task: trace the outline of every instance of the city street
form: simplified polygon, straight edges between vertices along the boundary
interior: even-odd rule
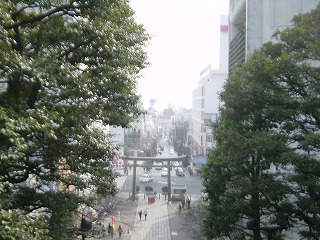
[[[198,197],[201,193],[202,186],[201,182],[202,180],[199,175],[194,175],[190,176],[186,170],[186,176],[176,176],[175,169],[171,170],[171,184],[184,184],[187,186],[187,190],[186,195],[194,195]],[[153,167],[148,173],[153,178],[153,182],[141,183],[139,181],[140,176],[144,173],[146,173],[142,168],[138,167],[137,169],[136,186],[140,186],[140,191],[144,192],[145,186],[151,186],[156,193],[162,193],[162,187],[167,185],[167,177],[161,177],[161,170],[157,170]],[[132,190],[132,183],[133,179],[131,174],[125,181],[121,190],[123,192],[128,192],[128,195]]]
[[[138,209],[141,204],[148,203],[148,197],[146,194],[145,186],[152,187],[153,192],[157,192],[156,205],[153,204],[149,206],[155,206],[162,202],[162,203],[168,201],[167,196],[162,193],[162,189],[164,186],[168,186],[168,176],[161,176],[162,168],[154,166],[148,171],[142,166],[143,162],[138,162],[136,170],[136,186],[139,186],[140,191],[136,193],[139,195],[139,204]],[[186,208],[179,214],[179,205],[180,201],[173,201],[166,204],[166,218],[168,222],[168,227],[163,229],[167,229],[168,233],[171,237],[171,240],[180,240],[182,239],[187,240],[196,239],[192,233],[192,230],[198,228],[200,223],[188,221],[188,214],[192,213]],[[181,166],[182,162],[172,162],[172,170],[170,171],[171,179],[171,184],[179,184],[186,185],[186,191],[185,196],[188,196],[191,200],[191,208],[194,201],[198,199],[202,196],[202,180],[198,174],[190,175],[189,171],[185,170],[185,176],[177,176],[176,171],[177,165]],[[132,195],[133,177],[133,169],[132,167],[128,169],[128,175],[123,180],[120,191],[122,197],[128,198]],[[157,156],[162,158],[164,157],[173,158],[178,156],[173,150],[172,146],[166,141],[162,141],[161,145],[165,147],[161,154]],[[147,178],[153,180],[146,182],[140,182],[140,177],[144,174],[148,174]],[[163,167],[167,167],[165,162],[163,166],[161,162],[154,161],[154,165],[162,165]],[[124,170],[117,170],[122,174],[124,174]],[[135,231],[140,227],[135,224]],[[125,210],[124,215],[128,216]],[[155,212],[155,209],[151,210]],[[166,234],[164,231],[162,234]]]
[[[190,234],[188,224],[183,214],[186,214],[188,210],[181,211],[183,212],[179,215],[178,206],[180,202],[174,201],[166,206],[168,206],[168,217],[170,226],[171,240],[182,240],[180,239],[190,240],[195,238]],[[197,199],[201,196],[201,188],[202,190],[201,180],[200,176],[196,175],[189,176],[189,172],[186,172],[186,176],[176,176],[174,168],[171,171],[171,183],[181,184],[185,184],[187,187],[186,196],[189,196],[191,199],[191,207],[193,201]],[[155,179],[151,182],[145,183],[139,183],[139,177],[146,171],[141,167],[137,167],[137,174],[136,185],[140,187],[140,195],[145,192],[145,186],[150,186],[158,193],[156,201],[161,201],[157,198],[160,196],[162,202],[166,198],[162,193],[162,187],[167,185],[167,177],[161,177],[161,170],[151,169],[148,174]],[[132,187],[132,171],[129,170],[129,174],[123,184],[121,191],[121,196],[128,196],[128,198],[131,193]],[[192,223],[192,225],[197,225],[197,223]],[[147,199],[147,196],[144,197]]]

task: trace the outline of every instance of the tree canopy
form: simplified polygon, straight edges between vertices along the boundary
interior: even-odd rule
[[[318,239],[320,235],[320,213],[319,198],[320,194],[319,155],[319,102],[320,90],[319,86],[320,28],[320,6],[309,13],[294,17],[293,26],[275,34],[277,41],[266,43],[262,48],[255,51],[243,65],[239,66],[228,78],[220,97],[222,102],[221,113],[218,124],[214,128],[214,134],[218,147],[209,153],[209,160],[203,174],[205,190],[207,194],[206,204],[208,212],[204,219],[203,229],[206,236],[210,239],[221,236],[228,236],[234,239],[242,239],[247,236],[257,240],[263,239],[263,235],[267,235],[271,228],[288,229],[302,238],[311,239]],[[275,239],[284,239],[284,232],[278,231],[273,233]]]
[[[111,135],[102,131],[97,125],[105,125],[126,127],[142,113],[140,97],[137,93],[137,78],[143,68],[147,66],[147,55],[144,49],[149,37],[143,26],[137,23],[134,18],[134,12],[130,7],[127,0],[61,0],[37,1],[23,0],[21,1],[1,1],[0,6],[0,82],[7,86],[0,94],[0,181],[4,184],[11,183],[0,196],[0,204],[7,211],[15,210],[29,215],[36,213],[47,218],[48,224],[44,233],[55,239],[65,239],[72,238],[74,233],[70,226],[73,214],[81,202],[88,202],[88,197],[75,193],[94,186],[103,186],[106,194],[113,194],[116,188],[112,171],[107,161],[113,158],[113,152],[120,147],[111,140]]]
[[[186,145],[188,140],[187,136],[188,128],[188,121],[184,120],[180,120],[175,122],[174,121],[174,126],[172,136],[173,134],[172,139],[174,148],[179,156],[186,155],[187,153],[187,149]]]

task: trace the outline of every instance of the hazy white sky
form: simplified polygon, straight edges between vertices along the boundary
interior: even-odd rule
[[[176,107],[185,107],[190,108],[192,103],[192,91],[196,86],[200,78],[200,72],[211,63],[213,69],[218,68],[219,56],[219,47],[220,15],[224,15],[228,14],[228,0],[131,0],[131,6],[135,10],[137,22],[142,23],[153,37],[150,41],[147,47],[149,58],[150,66],[142,72],[142,76],[139,80],[139,92],[142,96],[144,106],[148,108],[150,99],[156,99],[155,109],[162,110],[167,107],[170,103]]]

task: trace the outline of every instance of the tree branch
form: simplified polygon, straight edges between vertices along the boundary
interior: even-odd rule
[[[65,13],[66,13],[67,11],[68,15],[70,15],[68,12],[71,10],[78,9],[76,8],[82,9],[80,8],[85,8],[84,6],[80,7],[82,6],[75,7],[72,2],[71,4],[66,4],[58,6],[48,11],[41,14],[39,14],[32,18],[25,18],[20,21],[13,23],[15,24],[8,25],[4,27],[7,30],[14,29],[25,25],[34,23],[42,20],[56,13],[61,11]],[[20,9],[11,15],[12,18],[15,19],[19,16],[19,14],[27,7],[22,7],[24,8]]]

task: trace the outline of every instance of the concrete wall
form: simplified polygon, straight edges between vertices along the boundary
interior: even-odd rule
[[[281,30],[292,25],[291,19],[298,14],[302,14],[308,12],[316,7],[320,2],[320,0],[230,0],[229,3],[230,14],[229,16],[230,32],[229,36],[230,42],[237,33],[240,25],[245,25],[246,37],[246,56],[251,54],[255,49],[261,47],[262,44],[272,39],[272,35],[277,29]]]
[[[247,32],[247,55],[249,55],[257,48],[261,47],[262,44],[270,40],[275,30],[279,29],[281,30],[292,25],[291,21],[294,16],[298,14],[305,13],[315,8],[320,1],[318,0],[251,0],[246,2],[246,16],[247,22],[246,26]]]

